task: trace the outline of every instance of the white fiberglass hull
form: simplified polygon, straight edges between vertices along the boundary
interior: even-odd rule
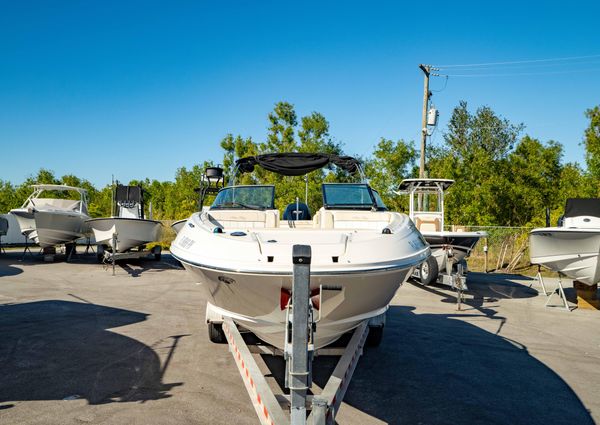
[[[33,234],[35,231],[35,221],[33,211],[27,209],[27,208],[11,209],[10,213],[15,217],[21,233],[22,234],[33,239],[37,235]]]
[[[11,213],[16,217],[21,233],[29,238],[42,247],[49,247],[65,243],[71,242],[86,235],[89,231],[84,222],[89,218],[87,215],[77,212],[57,210],[39,210],[22,208],[12,210]]]
[[[49,247],[66,243],[72,242],[89,234],[89,227],[84,223],[90,217],[81,213],[69,211],[34,210],[35,228],[36,236],[32,239],[42,247]],[[30,237],[34,236],[30,233]]]
[[[177,234],[185,224],[187,221],[187,219],[182,219],[184,220],[179,220],[171,224],[171,227]]]
[[[123,252],[135,247],[143,245],[150,242],[156,241],[160,238],[161,222],[153,220],[129,218],[111,217],[113,218],[99,218],[88,220],[88,224],[90,225],[98,244],[105,244],[111,247],[115,252]],[[115,248],[113,245],[113,234],[117,233],[117,244]]]
[[[540,264],[554,271],[562,273],[570,278],[588,285],[597,284],[600,280],[600,266],[598,260],[600,249],[600,229],[586,228],[581,229],[560,227],[537,228],[530,232],[530,258],[532,264]]]
[[[480,238],[488,237],[486,232],[422,232],[423,236],[429,244],[431,249],[432,255],[436,260],[439,272],[445,271],[446,267],[446,251],[451,248],[452,254],[451,260],[454,264],[459,263],[468,257],[478,242]]]
[[[202,282],[209,295],[209,310],[222,316],[232,317],[237,323],[250,330],[262,340],[276,347],[283,348],[285,329],[285,305],[281,303],[292,288],[292,275],[255,275],[206,269],[183,262],[184,267],[193,274],[197,282]],[[315,345],[319,348],[332,343],[342,335],[358,326],[361,321],[384,313],[398,288],[412,272],[413,267],[383,271],[373,271],[351,274],[311,275],[311,289],[313,304],[320,307],[314,313],[320,318],[315,336]]]
[[[413,268],[425,260],[430,254],[429,248],[408,217],[403,215],[401,229],[395,234],[382,234],[381,230],[323,229],[245,229],[242,236],[234,236],[234,232],[214,233],[205,230],[198,214],[194,214],[188,221],[192,226],[184,226],[171,246],[171,252],[193,276],[195,282],[206,292],[210,313],[230,317],[268,343],[281,349],[284,345],[286,298],[292,288],[292,247],[296,244],[310,245],[312,250],[311,285],[313,305],[320,304],[316,314],[319,319],[315,336],[315,344],[317,348],[327,345],[358,325],[361,321],[384,313],[396,291],[412,272]]]

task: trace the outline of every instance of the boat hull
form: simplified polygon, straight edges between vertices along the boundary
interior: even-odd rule
[[[113,217],[111,218],[100,218],[92,219],[87,221],[93,232],[97,243],[107,245],[116,252],[123,252],[135,247],[143,245],[150,242],[157,241],[160,237],[160,232],[162,225],[160,221],[141,219]],[[113,247],[113,234],[117,233],[117,245]]]
[[[37,210],[33,212],[35,220],[35,237],[32,239],[43,248],[68,243],[89,235],[89,227],[85,224],[85,220],[90,219],[87,215],[75,212],[57,211],[47,211]]]
[[[195,280],[204,291],[208,301],[209,315],[225,316],[233,318],[236,322],[253,333],[265,342],[283,350],[284,342],[287,295],[292,291],[292,274],[252,274],[223,270],[216,270],[192,264],[179,258],[186,269],[193,275]],[[314,343],[317,348],[326,346],[357,326],[364,320],[384,313],[398,288],[412,272],[413,267],[342,274],[312,273],[310,285],[313,304],[319,307],[315,312],[318,320]]]
[[[177,234],[185,224],[187,221],[187,219],[182,219],[184,220],[179,220],[171,224],[171,227]]]
[[[557,227],[553,228],[543,228],[535,229],[530,232],[530,258],[532,264],[538,264],[565,275],[587,285],[597,284],[600,280],[600,268],[598,258],[600,251],[600,229],[581,229]]]
[[[34,216],[33,211],[29,210],[25,208],[20,208],[11,210],[10,213],[15,217],[21,233],[27,237],[31,237],[32,239],[37,235],[32,235],[33,232],[35,232],[35,220]]]
[[[446,263],[445,259],[447,250],[452,249],[452,263],[459,263],[468,257],[477,244],[480,238],[488,236],[483,232],[423,232],[423,236],[430,246],[433,256],[436,260],[439,272],[446,271]]]
[[[311,245],[311,297],[318,320],[315,344],[319,348],[332,342],[364,320],[382,314],[398,288],[407,278],[430,254],[429,246],[407,216],[391,213],[393,229],[384,233],[381,229],[331,228],[326,229],[281,227],[275,228],[250,228],[236,224],[235,228],[214,231],[209,227],[215,221],[206,213],[191,216],[170,247],[171,254],[183,264],[206,295],[210,312],[217,312],[216,316],[209,315],[208,320],[219,321],[219,316],[228,316],[269,344],[279,348],[284,347],[285,311],[292,284],[293,265],[292,261],[293,245]],[[370,214],[359,212],[360,216]]]

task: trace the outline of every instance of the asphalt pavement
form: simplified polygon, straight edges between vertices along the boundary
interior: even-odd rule
[[[115,276],[92,256],[77,255],[69,264],[60,255],[55,262],[44,262],[42,257],[28,255],[22,262],[20,250],[0,254],[0,424],[254,424],[259,423],[227,345],[209,343],[204,319],[205,299],[201,290],[167,253],[161,261],[133,261],[118,265]],[[424,287],[408,282],[399,289],[389,310],[382,345],[365,349],[336,420],[340,424],[591,424],[600,419],[600,311],[572,310],[544,307],[546,300],[536,281],[524,276],[471,273],[468,278],[470,289],[459,311],[454,291],[441,286]],[[280,357],[256,356],[273,388],[283,382],[283,361]],[[314,386],[322,389],[337,358],[321,356],[314,361]],[[545,283],[554,288],[556,281],[548,278]],[[575,297],[567,281],[567,296]]]

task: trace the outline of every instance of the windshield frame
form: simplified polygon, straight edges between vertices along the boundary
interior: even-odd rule
[[[371,188],[369,184],[365,183],[322,183],[323,207],[326,209],[355,210],[387,211],[388,210],[378,193]],[[347,187],[353,186],[360,187],[366,187],[367,191],[371,200],[371,202],[367,204],[354,204],[350,203],[346,204],[332,204],[327,201],[327,194],[326,187],[333,187],[335,186],[340,187],[344,186]]]
[[[262,211],[271,209],[275,209],[274,201],[275,197],[275,185],[236,185],[234,186],[228,186],[221,189],[217,194],[209,210],[256,210]],[[264,205],[250,204],[242,202],[233,201],[231,206],[224,206],[224,204],[217,204],[220,194],[230,191],[235,191],[241,189],[263,189],[265,188],[270,189],[270,205]]]

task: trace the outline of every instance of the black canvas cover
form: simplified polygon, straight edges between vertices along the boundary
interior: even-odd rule
[[[139,186],[128,186],[118,184],[116,190],[116,202],[133,202],[141,204],[143,203],[143,189]]]
[[[269,171],[288,176],[300,176],[324,167],[330,164],[333,164],[351,174],[355,173],[359,170],[360,162],[354,158],[347,156],[341,156],[317,153],[277,153],[273,154],[267,154],[248,157],[237,160],[236,165],[241,173],[252,172],[257,165]]]
[[[600,198],[569,198],[566,203],[565,212],[564,217],[591,216],[600,217]]]

